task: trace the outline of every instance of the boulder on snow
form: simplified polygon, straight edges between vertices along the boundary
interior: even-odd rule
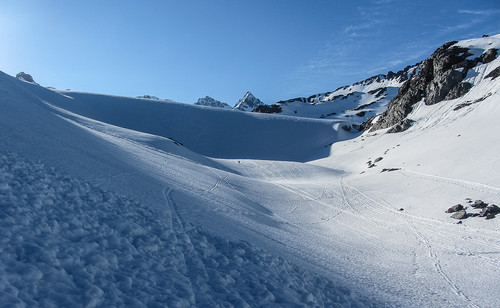
[[[476,200],[472,205],[471,203],[471,207],[476,208],[485,208],[489,205],[481,200]]]
[[[458,205],[455,205],[451,207],[446,210],[446,213],[454,213],[459,211],[464,210],[464,207],[460,204],[456,204]]]
[[[494,218],[496,214],[500,213],[500,207],[497,206],[493,204],[492,204],[484,208],[483,208],[479,214],[480,217],[485,217],[488,219]]]
[[[450,217],[456,219],[463,219],[467,218],[467,214],[465,210],[461,210],[459,211],[458,211],[451,215]]]

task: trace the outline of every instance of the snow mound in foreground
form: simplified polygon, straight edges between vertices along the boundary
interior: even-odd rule
[[[42,164],[29,161],[13,154],[1,154],[0,159],[0,233],[0,281],[1,303],[12,307],[39,306],[94,307],[98,306],[171,307],[202,306],[253,307],[271,305],[287,307],[296,306],[363,306],[350,291],[336,286],[332,281],[301,269],[246,242],[234,242],[210,235],[199,228],[181,221],[175,213],[171,215],[161,208],[153,209],[133,200],[99,188],[76,178],[67,176],[52,168],[47,168]]]

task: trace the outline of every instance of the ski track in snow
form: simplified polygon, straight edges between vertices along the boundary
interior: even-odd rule
[[[431,180],[438,182],[451,184],[478,191],[492,194],[496,194],[500,195],[500,188],[499,188],[484,184],[465,180],[459,179],[450,178],[439,176],[429,174],[407,169],[408,168],[402,168],[401,171],[408,173],[413,174],[421,178]]]
[[[201,229],[183,221],[175,199],[175,191],[167,186],[163,189],[164,206],[159,208],[144,205],[114,193],[101,190],[87,183],[11,154],[0,154],[0,295],[0,303],[9,307],[42,306],[65,306],[82,307],[115,306],[153,307],[166,305],[170,307],[215,306],[253,307],[270,305],[280,307],[307,306],[370,306],[365,302],[353,297],[351,292],[316,274],[302,270],[293,264],[245,242],[233,242],[210,235]],[[13,206],[14,202],[25,206]]]

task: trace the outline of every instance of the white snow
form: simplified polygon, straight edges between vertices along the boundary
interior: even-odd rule
[[[461,98],[430,106],[418,104],[409,117],[417,122],[408,130],[399,134],[366,133],[356,138],[339,128],[347,122],[248,113],[168,102],[65,91],[54,91],[0,74],[0,304],[11,307],[46,306],[228,307],[352,307],[375,306],[421,307],[494,307],[500,299],[500,220],[469,217],[459,224],[444,210],[469,198],[500,204],[499,80],[484,77],[500,64],[498,59],[477,66],[468,78],[474,87]],[[464,43],[482,48],[482,40]],[[378,159],[375,167],[369,168],[366,162]],[[399,168],[391,172],[381,172],[383,168]]]

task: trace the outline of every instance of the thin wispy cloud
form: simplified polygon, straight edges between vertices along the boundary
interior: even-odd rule
[[[490,16],[488,15],[500,14],[500,9],[494,10],[473,10],[461,9],[463,10],[458,10],[459,13],[464,14],[481,15]]]

